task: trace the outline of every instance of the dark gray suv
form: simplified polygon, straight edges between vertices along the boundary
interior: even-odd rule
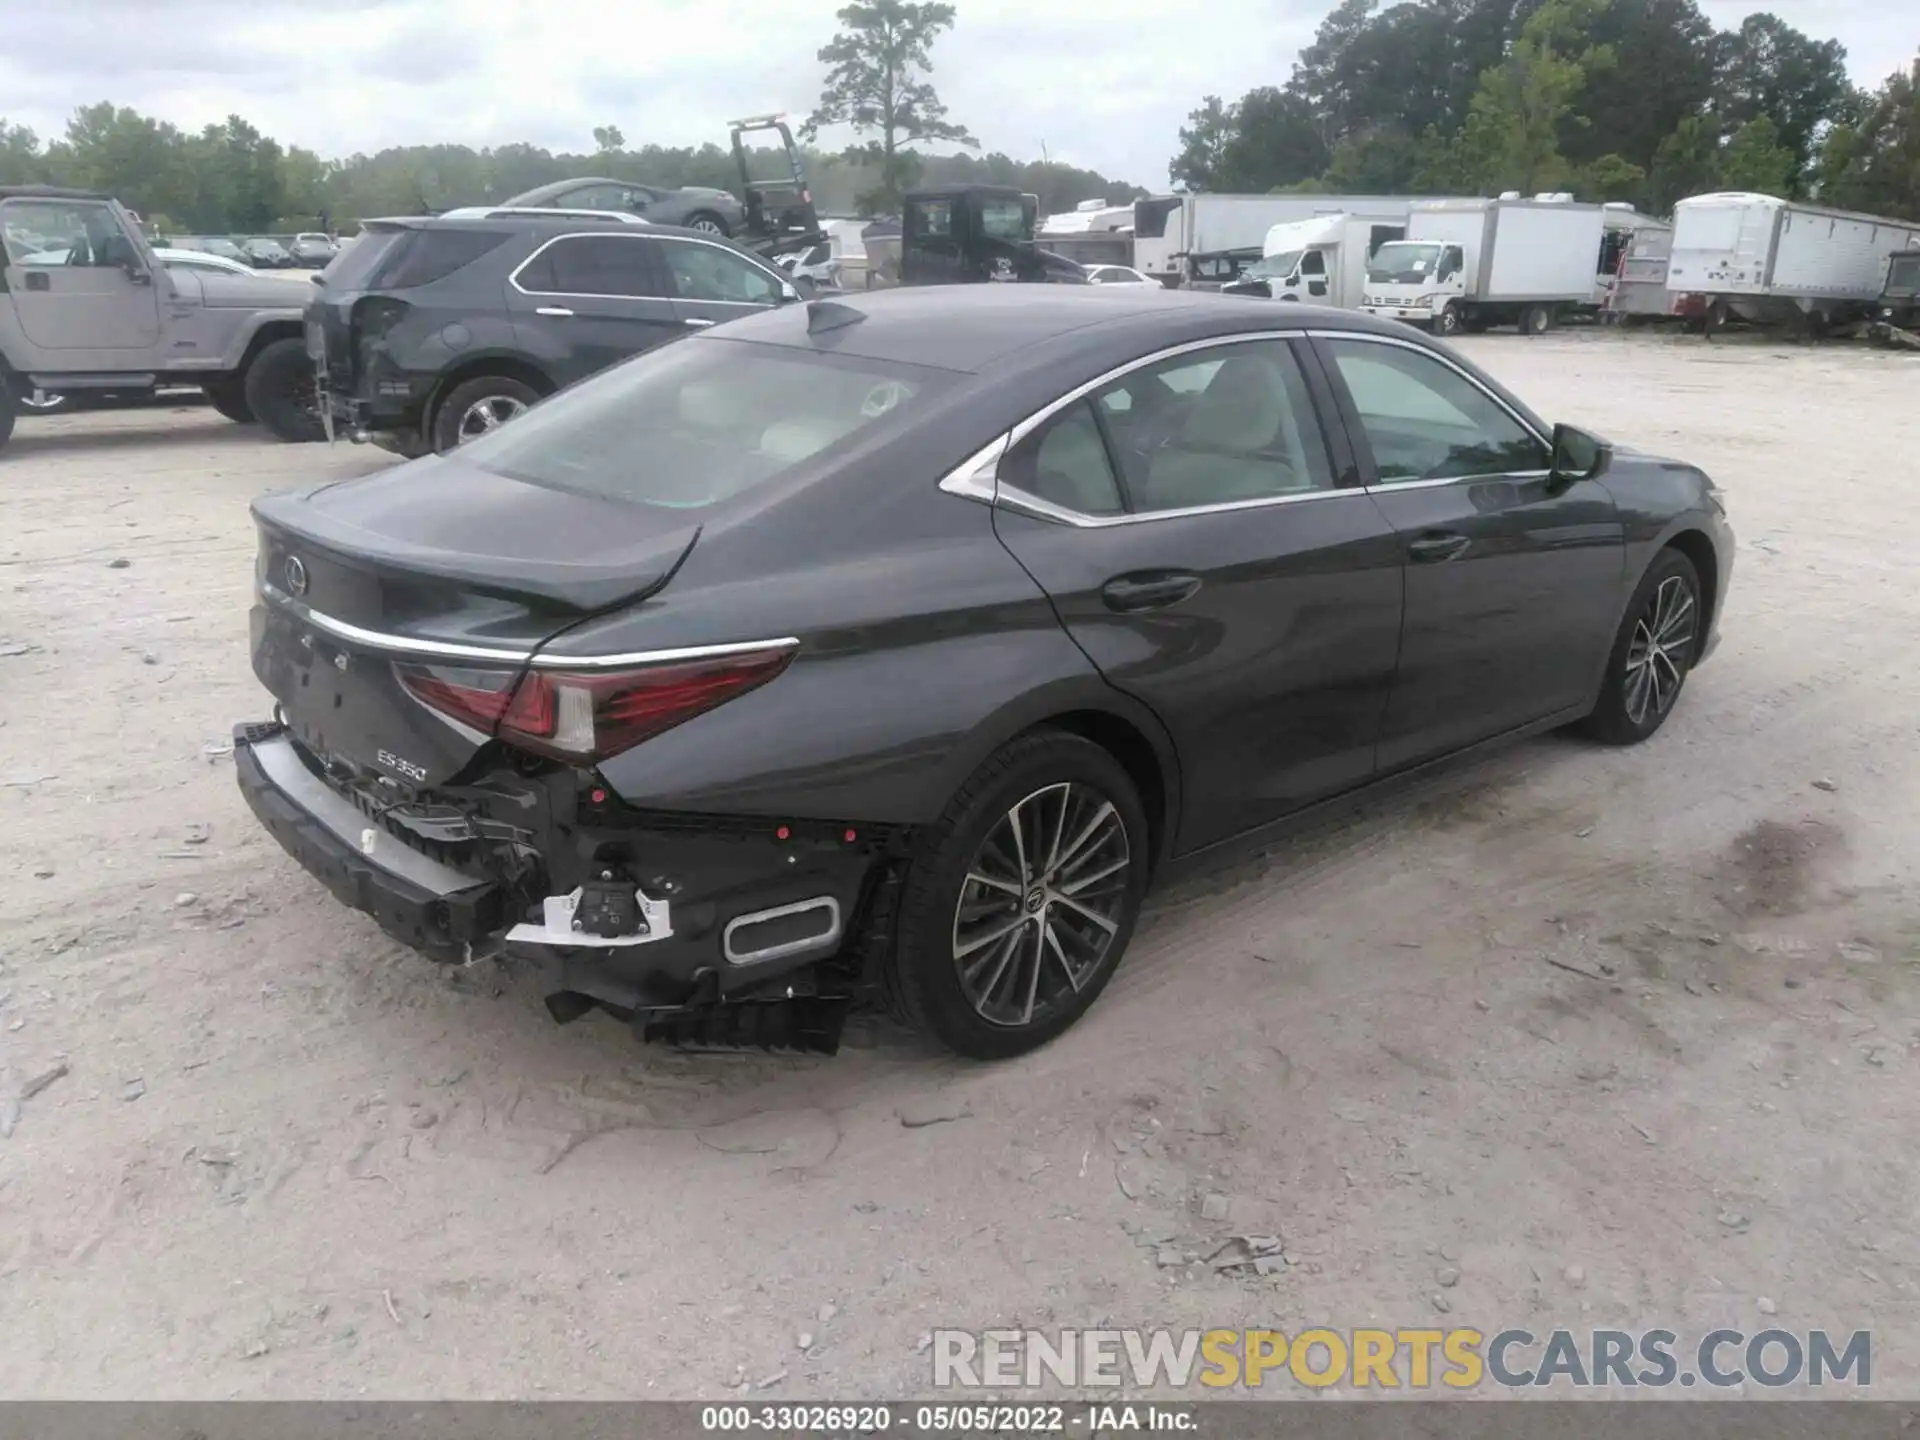
[[[329,429],[409,455],[447,451],[512,419],[549,393],[690,331],[801,298],[795,282],[719,236],[603,216],[498,211],[477,217],[376,219],[323,275],[306,314],[307,345],[318,369]]]

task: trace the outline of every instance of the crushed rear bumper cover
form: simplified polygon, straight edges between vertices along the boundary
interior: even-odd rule
[[[872,864],[866,847],[817,847],[805,865],[773,853],[724,869],[707,857],[716,844],[728,854],[742,850],[740,840],[688,834],[665,841],[669,850],[690,860],[659,896],[637,889],[639,928],[606,940],[576,923],[583,905],[580,878],[550,846],[545,871],[519,884],[456,867],[407,843],[399,828],[369,814],[321,772],[320,765],[285,726],[276,721],[233,727],[237,783],[251,809],[284,850],[346,905],[374,919],[386,934],[438,961],[464,965],[501,955],[531,967],[554,993],[571,993],[622,1014],[652,1016],[818,992],[802,976],[819,961],[833,959],[850,936]]]
[[[498,950],[497,937],[506,917],[502,889],[413,851],[376,826],[307,766],[291,737],[276,723],[235,726],[234,755],[240,791],[257,818],[282,847],[343,903],[372,917],[388,935],[438,960],[464,964]]]

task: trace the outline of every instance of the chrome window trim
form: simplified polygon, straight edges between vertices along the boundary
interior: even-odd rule
[[[1248,331],[1184,342],[1122,364],[1064,394],[1022,420],[940,479],[940,490],[991,505],[998,504],[1041,519],[1082,528],[1095,528],[1267,508],[1313,500],[1503,479],[1524,480],[1546,478],[1551,470],[1504,472],[1330,488],[1171,510],[1100,516],[1068,509],[1031,495],[999,479],[998,468],[1008,452],[1060,412],[1135,371],[1183,355],[1234,344],[1305,339],[1352,340],[1409,350],[1439,361],[1495,404],[1528,434],[1550,450],[1551,441],[1517,411],[1446,354],[1421,342],[1356,330],[1307,328],[1266,331]],[[991,484],[979,474],[990,467]]]
[[[476,660],[529,665],[536,669],[571,670],[605,669],[716,658],[775,649],[794,650],[802,642],[793,636],[656,650],[592,655],[560,655],[532,649],[481,646],[426,640],[367,629],[332,617],[298,601],[264,580],[257,586],[263,599],[285,610],[320,631],[347,642],[383,652],[449,660]]]
[[[611,295],[588,292],[532,291],[518,283],[520,274],[549,248],[565,240],[602,237],[630,240],[645,240],[661,245],[674,244],[699,245],[723,251],[774,280],[777,295],[791,288],[791,282],[779,273],[726,244],[690,236],[637,233],[627,230],[602,230],[589,232],[570,232],[550,237],[526,257],[509,275],[508,283],[515,291],[530,298],[562,297],[619,300],[655,300],[674,303],[733,305],[758,309],[770,308],[779,302],[704,300],[674,295]]]
[[[635,295],[556,291],[550,292],[529,290],[519,283],[519,275],[549,248],[565,240],[603,237],[635,241],[658,241],[658,236],[621,230],[604,230],[587,232],[570,232],[550,237],[539,245],[510,274],[507,282],[512,289],[529,298],[570,297],[629,301],[636,300],[655,300],[671,304],[675,297],[664,295]]]

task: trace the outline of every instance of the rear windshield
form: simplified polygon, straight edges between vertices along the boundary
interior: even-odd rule
[[[403,230],[382,230],[366,229],[358,236],[344,243],[339,252],[323,273],[327,285],[336,289],[353,290],[365,288],[367,279],[410,232]]]
[[[409,289],[435,283],[501,246],[508,238],[508,232],[458,229],[424,229],[408,232],[402,245],[395,247],[373,282],[379,289]]]
[[[568,491],[669,509],[700,509],[729,500],[810,462],[826,459],[864,438],[905,424],[937,392],[959,378],[954,373],[874,360],[704,338],[665,346],[628,361],[538,407],[509,426],[460,448],[461,458],[495,474]]]

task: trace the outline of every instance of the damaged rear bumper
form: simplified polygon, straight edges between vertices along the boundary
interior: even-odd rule
[[[514,879],[457,867],[407,842],[405,828],[371,814],[323,773],[320,764],[282,724],[268,722],[234,727],[234,754],[239,785],[251,810],[286,851],[344,904],[374,919],[386,934],[438,961],[461,964],[503,955],[534,968],[552,994],[567,993],[627,1015],[650,1018],[729,1004],[821,993],[809,972],[847,946],[876,867],[873,847],[804,840],[785,826],[759,840],[739,833],[661,835],[634,829],[601,831],[644,858],[645,882],[581,859],[579,815],[568,814],[565,827],[548,822],[549,852]],[[608,935],[595,907],[619,909],[623,923]],[[573,837],[572,851],[556,837]]]

